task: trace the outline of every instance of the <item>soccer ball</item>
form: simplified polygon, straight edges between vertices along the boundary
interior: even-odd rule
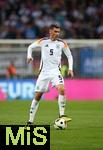
[[[54,128],[59,129],[66,129],[67,127],[67,121],[63,118],[59,118],[55,120],[54,124]]]

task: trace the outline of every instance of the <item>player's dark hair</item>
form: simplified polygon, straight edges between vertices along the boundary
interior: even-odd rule
[[[50,29],[56,28],[60,28],[61,27],[57,24],[51,24],[49,28]]]

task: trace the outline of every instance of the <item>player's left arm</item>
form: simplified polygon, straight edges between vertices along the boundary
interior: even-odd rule
[[[65,42],[64,41],[64,46],[63,50],[66,56],[67,56],[68,62],[68,67],[69,65],[68,72],[68,76],[69,74],[72,78],[74,76],[73,69],[73,57],[71,53],[70,49],[67,43]]]

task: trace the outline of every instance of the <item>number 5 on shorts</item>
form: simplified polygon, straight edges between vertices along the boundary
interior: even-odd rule
[[[59,82],[62,83],[63,82],[62,79],[61,75],[57,76],[59,77]]]

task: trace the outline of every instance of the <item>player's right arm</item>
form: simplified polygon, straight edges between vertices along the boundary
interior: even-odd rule
[[[40,42],[43,40],[41,39],[39,40],[38,40],[35,42],[29,45],[27,52],[27,63],[29,63],[33,61],[32,53],[33,49],[37,47],[41,47]]]

